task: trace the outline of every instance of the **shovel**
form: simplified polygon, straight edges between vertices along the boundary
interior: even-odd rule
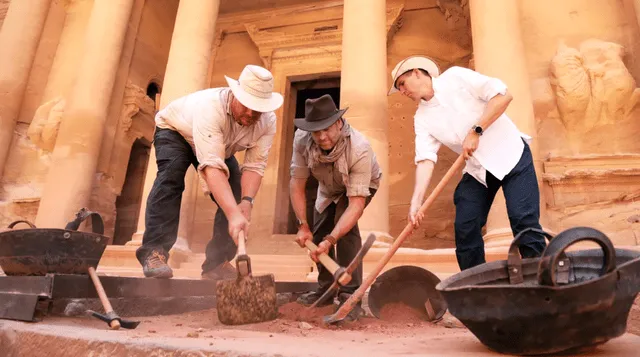
[[[335,313],[323,318],[323,323],[327,325],[335,324],[343,321],[349,313],[363,297],[365,293],[385,266],[400,247],[406,238],[408,238],[413,231],[413,226],[410,221],[389,249],[380,260],[361,285]],[[461,169],[465,162],[464,157],[460,155],[431,193],[420,208],[419,212],[424,213],[431,205],[442,191],[453,175]],[[431,306],[425,306],[428,311]],[[433,315],[433,310],[429,312]]]
[[[238,247],[236,265],[238,275],[236,279],[219,280],[216,284],[217,312],[219,321],[226,325],[238,325],[256,323],[273,320],[277,317],[276,288],[274,275],[270,274],[256,277],[252,276],[250,259],[246,252],[244,232],[240,231],[238,238]]]

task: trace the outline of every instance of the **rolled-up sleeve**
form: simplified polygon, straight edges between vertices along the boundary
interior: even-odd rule
[[[370,146],[367,145],[366,149],[359,151],[358,157],[355,163],[351,167],[349,171],[349,181],[346,190],[347,197],[351,197],[355,196],[360,197],[367,197],[370,195],[370,191],[369,187],[371,182],[373,152]]]
[[[290,175],[292,178],[307,179],[310,175],[310,170],[307,164],[306,155],[305,151],[306,149],[305,141],[309,139],[307,137],[308,133],[302,130],[297,130],[294,137],[293,151],[292,158],[290,166]]]
[[[437,153],[441,145],[441,144],[436,138],[431,135],[423,122],[417,118],[414,118],[414,127],[416,136],[415,139],[415,158],[414,160],[415,164],[425,160],[429,160],[436,163],[438,158]]]
[[[276,132],[276,118],[274,113],[269,113],[270,117],[268,121],[268,126],[266,129],[264,134],[257,140],[255,145],[246,150],[244,162],[241,169],[243,172],[244,170],[255,172],[262,176],[263,176],[266,169],[269,153],[272,146],[274,137]]]
[[[207,115],[196,116],[193,121],[193,137],[196,154],[199,163],[198,170],[200,175],[204,180],[204,170],[207,166],[222,170],[228,178],[229,174],[228,168],[224,162],[225,154],[225,148],[224,139],[222,131],[222,127],[224,120],[223,114],[217,111],[213,111]]]
[[[470,69],[461,67],[451,67],[449,70],[460,83],[475,96],[485,101],[488,101],[498,94],[506,95],[507,88],[506,84],[499,79],[487,76]]]

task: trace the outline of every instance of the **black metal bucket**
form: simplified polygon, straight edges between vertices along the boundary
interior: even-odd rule
[[[96,268],[108,243],[109,238],[103,235],[104,229],[103,221],[99,214],[82,209],[77,215],[76,219],[68,223],[65,229],[57,229],[49,228],[39,229],[29,222],[25,221],[16,221],[9,225],[9,230],[0,233],[0,266],[7,276],[42,276],[49,273],[68,274],[88,274],[88,267]],[[90,216],[93,233],[77,231],[80,223]],[[27,223],[32,228],[20,229],[12,229],[16,224],[21,222]]]
[[[485,345],[498,352],[521,355],[552,354],[600,344],[625,333],[628,313],[640,288],[640,252],[614,248],[607,236],[595,229],[584,227],[576,227],[562,232],[552,239],[540,258],[521,259],[518,250],[518,246],[522,232],[515,238],[509,250],[508,259],[483,264],[461,272],[446,279],[436,286],[446,301],[451,314],[457,318]],[[603,249],[595,249],[565,252],[566,248],[579,241],[594,241]],[[542,233],[551,238],[546,232],[530,229]]]

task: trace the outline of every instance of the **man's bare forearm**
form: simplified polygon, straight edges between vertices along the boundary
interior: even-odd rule
[[[240,212],[234,196],[225,174],[222,170],[208,166],[204,168],[205,180],[207,185],[218,205],[223,211],[227,217]]]
[[[366,197],[354,196],[349,198],[349,202],[348,206],[336,224],[334,228],[331,233],[334,238],[339,239],[345,235],[354,227],[364,211]]]
[[[488,101],[485,110],[479,120],[477,125],[481,127],[484,131],[499,118],[506,110],[513,98],[509,91],[504,95],[498,94]]]
[[[434,167],[434,162],[430,160],[425,160],[418,163],[416,169],[414,190],[411,203],[415,205],[420,206],[424,200],[427,188],[430,182],[432,175]]]
[[[247,196],[254,198],[258,191],[261,184],[262,179],[261,175],[253,171],[248,170],[244,170],[241,177],[241,187],[242,197]]]
[[[292,206],[296,215],[302,222],[307,222],[306,205],[305,187],[307,179],[291,178],[290,183],[290,197]]]

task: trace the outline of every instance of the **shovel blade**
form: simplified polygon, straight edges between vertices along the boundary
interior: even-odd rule
[[[273,274],[269,274],[257,277],[249,276],[241,277],[237,279],[225,280],[221,280],[216,283],[216,306],[218,318],[222,324],[229,325],[238,325],[256,323],[273,320],[277,318],[278,312],[277,307],[275,279]]]

